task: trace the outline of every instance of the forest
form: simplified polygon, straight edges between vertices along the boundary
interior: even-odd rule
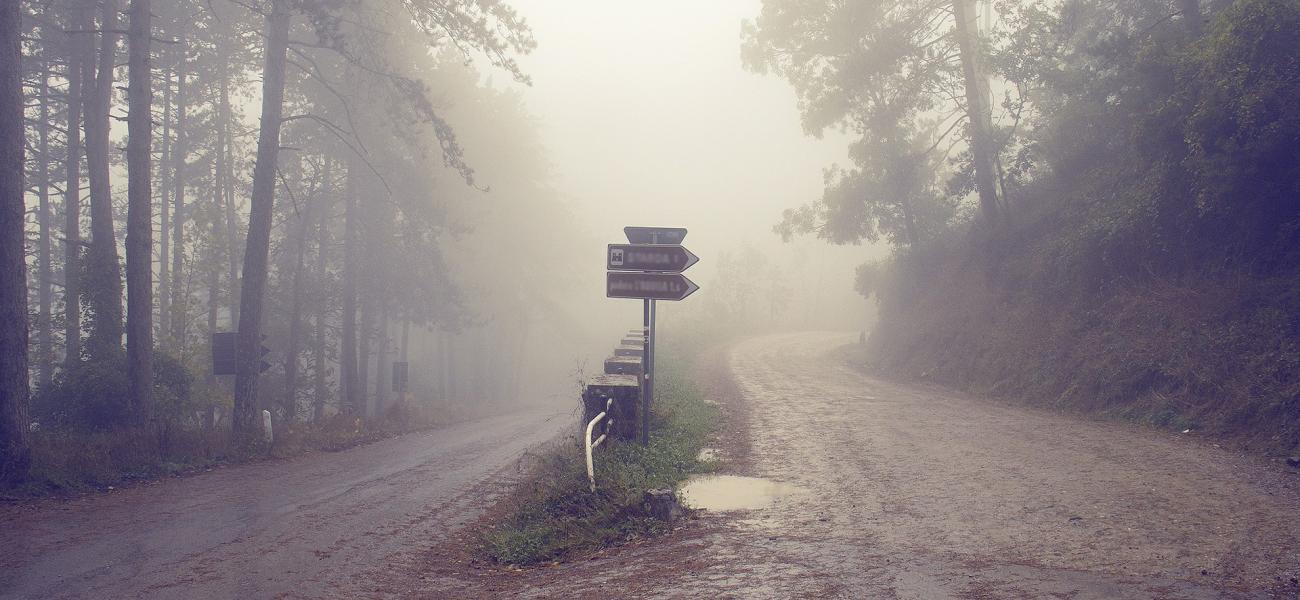
[[[564,233],[564,208],[549,185],[537,132],[517,93],[484,84],[492,74],[528,85],[515,59],[536,47],[525,20],[501,2],[359,2],[279,0],[259,2],[58,0],[5,3],[5,118],[6,162],[3,383],[3,479],[55,486],[111,481],[117,475],[265,452],[261,411],[268,410],[285,444],[337,444],[385,428],[408,428],[523,394],[543,311],[558,323],[559,311],[543,302],[525,305],[524,290],[543,294],[566,282],[552,273],[515,267],[481,269],[503,258],[488,242],[505,236],[527,244],[540,234],[526,225],[547,214]],[[237,336],[234,373],[214,375],[213,334]],[[394,362],[416,363],[406,384],[391,381]],[[539,258],[561,256],[570,250],[562,242],[542,248]]]
[[[521,63],[539,44],[522,13],[502,2],[275,0],[253,3],[182,0],[59,0],[11,6],[9,110],[21,127],[8,133],[13,171],[7,173],[3,401],[4,479],[57,487],[138,471],[352,440],[564,388],[574,366],[555,344],[579,345],[588,321],[565,293],[586,285],[585,276],[535,264],[575,264],[589,238],[555,181],[538,125],[519,92],[533,81]],[[713,256],[710,293],[681,313],[682,330],[701,338],[814,324],[824,290],[853,287],[875,303],[865,362],[884,372],[1027,402],[1193,430],[1239,433],[1251,445],[1285,452],[1300,443],[1299,312],[1300,216],[1300,5],[1294,0],[1109,0],[814,3],[768,0],[737,28],[741,66],[790,84],[804,135],[849,140],[844,161],[826,166],[821,196],[780,214],[774,234],[889,248],[889,257],[859,266],[855,282],[828,280],[807,243],[783,253],[745,242]],[[213,373],[216,337],[234,345],[232,375]],[[261,411],[268,411],[286,443],[265,448]],[[529,250],[530,264],[511,259],[503,239]],[[410,382],[391,381],[395,362],[405,364]]]
[[[811,234],[837,244],[886,241],[893,256],[859,267],[855,288],[878,303],[879,318],[868,343],[867,363],[884,372],[1050,407],[1141,421],[1175,429],[1232,434],[1261,451],[1293,452],[1300,438],[1300,199],[1300,3],[1293,0],[1198,1],[1070,0],[1047,3],[1005,1],[983,4],[918,2],[812,3],[772,0],[745,30],[744,55],[748,69],[781,76],[795,88],[806,134],[839,130],[854,136],[849,165],[828,168],[822,198],[786,211],[775,230],[785,237]]]
[[[0,0],[0,598],[1105,598],[1300,598],[1300,8],[1297,0],[149,0]]]

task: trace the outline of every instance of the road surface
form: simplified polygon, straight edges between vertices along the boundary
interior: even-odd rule
[[[481,589],[481,597],[588,598],[899,598],[927,600],[950,598],[1298,598],[1300,589],[1300,476],[1286,467],[1219,448],[1193,437],[1116,423],[1096,422],[969,397],[934,386],[898,384],[869,376],[848,365],[842,350],[856,335],[809,333],[760,337],[740,342],[722,362],[732,373],[731,385],[713,385],[710,392],[726,406],[730,424],[720,443],[729,473],[762,477],[783,484],[788,492],[763,509],[710,513],[659,540],[639,542],[573,564],[479,577],[497,587]],[[473,589],[472,578],[444,574],[412,592],[432,599],[448,589]]]
[[[477,495],[496,475],[508,475],[516,459],[529,447],[548,440],[573,420],[568,415],[534,409],[420,433],[409,434],[340,452],[311,454],[293,459],[238,466],[66,502],[43,502],[35,506],[0,507],[0,598],[199,598],[228,599],[358,597],[374,592],[370,583],[390,565],[410,563],[423,550],[478,515],[485,503]]]
[[[855,335],[806,333],[750,338],[719,354],[700,379],[728,417],[718,444],[729,473],[778,481],[786,492],[761,509],[706,513],[658,539],[642,540],[561,565],[516,571],[475,563],[466,525],[492,497],[482,483],[498,480],[525,448],[572,424],[570,418],[520,414],[378,443],[345,452],[235,468],[24,513],[0,512],[0,594],[6,597],[331,598],[891,598],[920,600],[1002,598],[1136,599],[1300,598],[1300,476],[1293,470],[1183,435],[1020,408],[928,386],[882,381],[851,368],[841,350]]]

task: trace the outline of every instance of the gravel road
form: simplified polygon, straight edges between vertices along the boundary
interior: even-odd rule
[[[765,508],[704,513],[661,538],[638,541],[565,564],[518,571],[491,567],[474,561],[465,524],[477,517],[521,452],[573,423],[565,415],[519,414],[382,442],[345,452],[235,468],[38,509],[0,508],[0,594],[6,597],[353,598],[887,598],[924,600],[1002,598],[1119,599],[1300,598],[1300,475],[1285,466],[1215,446],[1211,441],[1119,423],[1090,421],[958,394],[936,386],[890,383],[850,367],[843,348],[857,337],[833,332],[762,336],[740,342],[705,365],[699,379],[728,416],[718,441],[725,473],[765,478],[782,492]]]
[[[548,440],[572,421],[567,414],[534,409],[419,433],[409,434],[342,451],[221,469],[188,478],[172,479],[71,501],[46,501],[33,505],[0,507],[0,598],[207,598],[222,599],[363,597],[374,592],[372,581],[391,564],[403,563],[481,513],[484,502],[477,496],[488,482],[510,470],[526,448]]]
[[[805,333],[754,338],[738,343],[722,361],[734,377],[710,391],[728,408],[729,428],[720,442],[728,473],[761,477],[781,484],[786,493],[763,509],[708,513],[662,539],[635,543],[571,564],[491,577],[497,587],[483,597],[601,598],[613,597],[732,598],[1062,598],[1077,599],[1174,598],[1298,598],[1300,570],[1300,475],[1284,466],[1219,448],[1204,439],[1111,422],[1096,422],[969,397],[936,386],[900,384],[873,378],[848,365],[843,349],[856,335]],[[502,577],[512,580],[515,591],[503,593]],[[425,597],[439,597],[436,588],[426,588]]]

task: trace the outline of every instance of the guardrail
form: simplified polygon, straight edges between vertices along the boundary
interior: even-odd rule
[[[605,410],[598,414],[587,424],[585,433],[586,463],[591,492],[596,492],[596,484],[594,474],[594,463],[593,450],[609,437],[608,428],[613,424],[614,420],[611,416],[606,423],[606,431],[597,439],[593,442],[592,437],[594,429],[599,422],[606,418],[611,410],[614,401],[612,397],[606,400]]]

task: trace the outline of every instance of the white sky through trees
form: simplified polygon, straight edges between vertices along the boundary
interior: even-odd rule
[[[704,285],[713,274],[707,263],[721,251],[751,244],[771,255],[796,252],[770,231],[783,209],[797,207],[822,195],[822,170],[834,163],[846,163],[847,138],[836,134],[820,141],[803,135],[792,89],[783,79],[746,72],[740,62],[741,22],[759,15],[759,0],[669,0],[635,3],[600,0],[516,0],[511,4],[529,20],[539,47],[520,62],[535,83],[522,92],[529,111],[536,116],[558,189],[587,221],[600,244],[616,241],[623,224],[687,226],[692,231],[685,244],[703,260],[689,275]],[[886,252],[864,247],[834,248],[813,239],[795,245],[818,244],[815,255],[826,270],[827,291],[840,303],[861,302],[851,289],[855,265]],[[496,85],[515,85],[500,74],[493,75]],[[593,262],[599,262],[600,249],[593,249]]]

